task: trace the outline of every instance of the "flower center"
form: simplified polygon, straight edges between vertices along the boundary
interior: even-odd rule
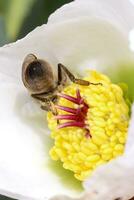
[[[82,86],[73,83],[64,88],[63,94],[59,94],[59,99],[57,107],[58,115],[54,116],[50,111],[48,114],[48,125],[51,131],[51,136],[54,140],[54,145],[50,151],[50,155],[53,160],[59,160],[63,163],[63,167],[74,172],[74,175],[77,179],[82,180],[86,179],[98,166],[104,164],[110,160],[115,158],[123,153],[126,141],[129,118],[129,109],[124,99],[122,90],[119,86],[112,83],[109,78],[102,74],[96,72],[92,72],[84,79],[94,83],[102,83],[102,85],[94,86],[96,85]],[[59,124],[57,124],[57,120],[59,120]]]

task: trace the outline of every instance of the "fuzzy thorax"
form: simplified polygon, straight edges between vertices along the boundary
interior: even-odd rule
[[[123,91],[119,86],[112,83],[109,78],[102,74],[93,71],[84,79],[91,82],[96,83],[102,83],[102,85],[96,85],[82,86],[74,84],[68,85],[60,95],[59,93],[59,99],[57,108],[58,114],[57,116],[53,116],[51,112],[48,113],[48,124],[51,131],[51,136],[54,140],[54,145],[50,151],[50,155],[53,160],[61,160],[64,168],[73,171],[76,178],[80,180],[84,180],[88,176],[89,176],[96,167],[107,162],[123,153],[127,135],[129,116],[128,114],[129,110],[127,105],[123,97]],[[60,122],[57,125],[57,119]]]

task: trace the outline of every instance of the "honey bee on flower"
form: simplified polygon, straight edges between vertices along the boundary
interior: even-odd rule
[[[76,0],[60,8],[50,16],[47,23],[35,29],[24,38],[18,41],[0,48],[0,114],[0,194],[2,194],[20,200],[24,199],[69,200],[75,199],[80,200],[130,200],[134,195],[134,123],[134,92],[133,88],[134,82],[133,76],[134,72],[134,54],[133,50],[134,38],[133,24],[134,20],[134,9],[133,0]],[[58,73],[60,79],[71,81],[61,87],[58,80]],[[88,82],[88,85],[82,85],[75,82],[79,76],[82,82]],[[62,63],[62,73],[62,77],[58,71],[58,64]],[[22,61],[24,69],[23,85],[21,76],[22,66]],[[71,74],[71,80],[63,68],[65,67]],[[121,89],[118,83],[122,83],[126,86]],[[126,104],[131,102],[129,109]],[[44,74],[44,69],[49,71]],[[89,82],[97,85],[89,84]],[[58,84],[58,91],[56,88]]]
[[[60,64],[58,66],[58,80],[55,76],[50,65],[46,61],[39,59],[33,54],[29,54],[24,60],[22,70],[22,79],[24,84],[34,98],[38,100],[41,104],[41,108],[48,111],[48,121],[50,130],[52,131],[51,136],[55,141],[55,145],[50,151],[51,158],[55,160],[61,159],[64,168],[73,171],[76,178],[82,181],[88,177],[96,167],[107,162],[112,159],[115,158],[123,153],[125,144],[129,118],[128,114],[129,110],[127,105],[123,97],[123,91],[118,85],[112,84],[108,77],[93,71],[84,79],[77,79],[64,65]],[[74,83],[72,84],[68,84],[67,77]]]
[[[79,180],[82,181],[86,180],[98,166],[102,165],[115,158],[123,154],[126,142],[129,118],[129,108],[124,98],[123,90],[117,85],[112,83],[108,77],[95,71],[88,71],[88,76],[83,79],[77,79],[63,64],[58,64],[58,73],[56,77],[50,64],[44,60],[38,59],[34,54],[28,54],[24,60],[22,68],[22,79],[24,84],[29,91],[32,97],[39,101],[43,110],[48,111],[47,119],[48,121],[48,125],[51,131],[51,136],[54,141],[54,146],[51,148],[50,153],[51,158],[56,161],[59,160],[63,163],[63,168],[74,172],[74,177]],[[69,84],[68,78],[73,82]]]

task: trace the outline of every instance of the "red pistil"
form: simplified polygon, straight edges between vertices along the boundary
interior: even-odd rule
[[[54,118],[56,119],[65,120],[69,119],[67,120],[73,120],[77,121],[77,117],[79,116],[76,115],[58,115]]]
[[[57,108],[64,111],[75,114],[77,113],[77,110],[73,108],[63,106],[57,105],[56,104],[56,108]]]
[[[86,130],[86,134],[84,135],[88,138],[89,137],[91,137],[90,132],[85,123],[87,114],[89,107],[84,101],[80,94],[80,90],[78,88],[76,91],[76,97],[71,96],[66,94],[63,94],[59,93],[58,96],[65,99],[78,105],[78,107],[76,108],[72,108],[59,105],[56,105],[56,109],[57,108],[61,110],[65,111],[72,114],[68,114],[60,115],[55,116],[55,119],[62,120],[69,120],[69,122],[66,122],[59,125],[58,126],[59,130],[60,128],[69,127],[77,127],[84,128]]]
[[[74,122],[66,122],[62,124],[59,125],[58,128],[71,127],[73,126],[74,128],[74,126],[77,127],[85,128],[86,127],[85,123],[76,121],[72,121]]]

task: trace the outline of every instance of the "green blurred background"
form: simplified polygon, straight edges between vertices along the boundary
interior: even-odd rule
[[[62,6],[62,5],[70,2],[73,0],[0,0],[0,46],[1,46],[7,43],[15,41],[23,37],[37,26],[42,25],[42,24],[47,22],[48,16],[52,13],[58,8]]]
[[[73,0],[0,0],[0,46],[2,46],[7,43],[15,41],[23,37],[28,33],[34,29],[34,28],[47,22],[48,16],[52,13],[58,8],[67,3],[71,2]],[[11,200],[11,198],[8,198],[4,196],[0,196],[0,200]]]

